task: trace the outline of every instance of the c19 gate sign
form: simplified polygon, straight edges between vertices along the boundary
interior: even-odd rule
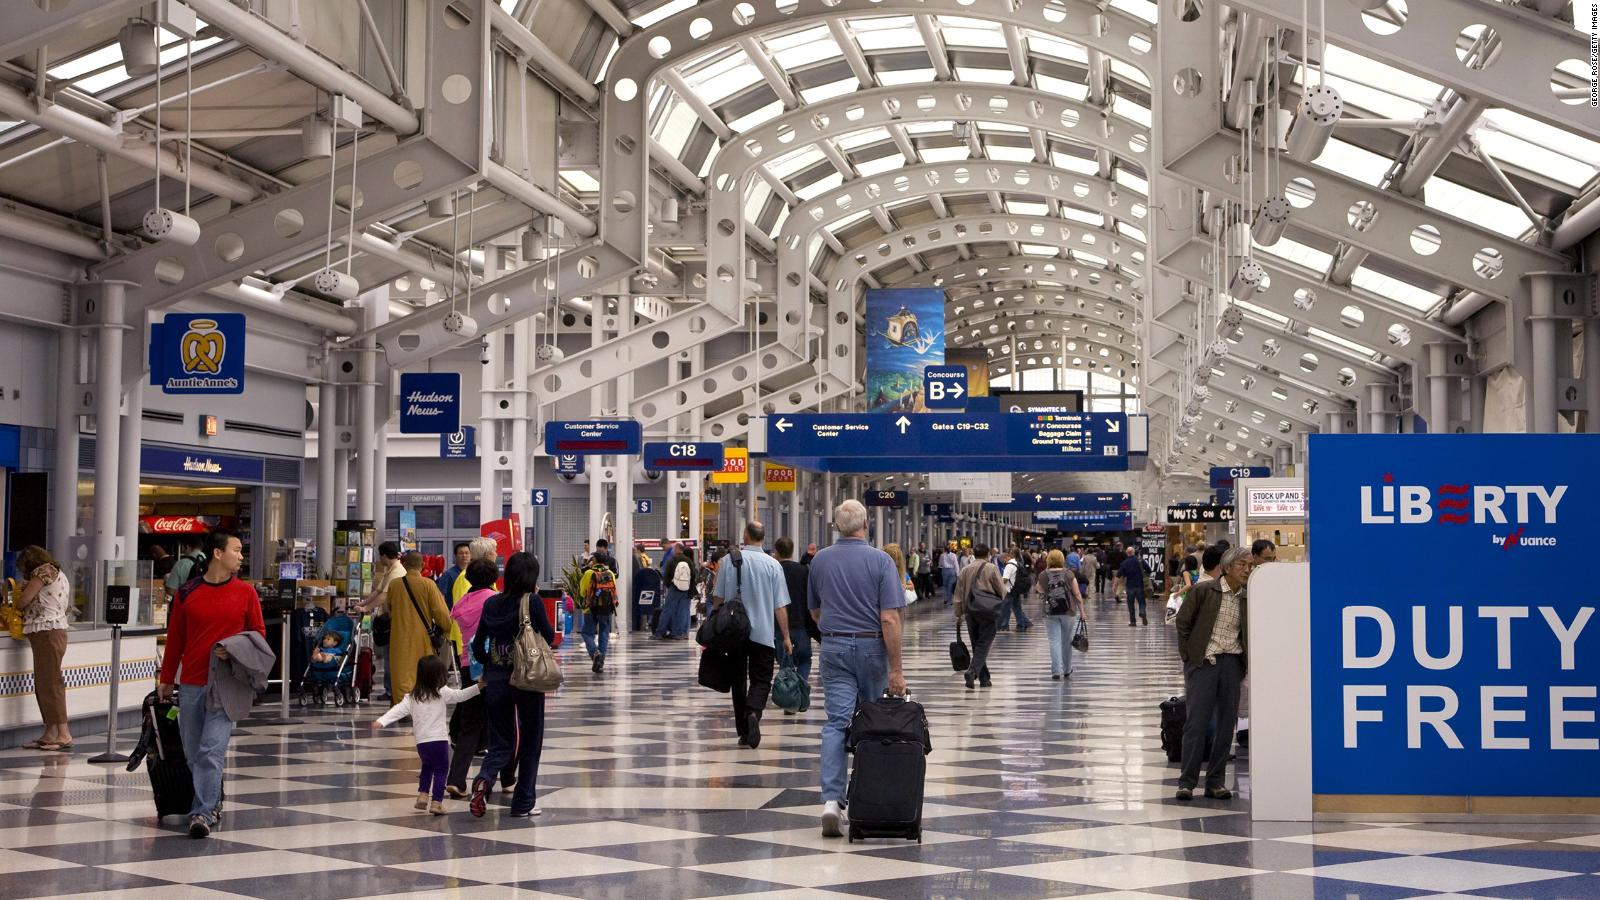
[[[1595,759],[1600,758],[1600,626],[1593,572],[1598,534],[1593,518],[1600,507],[1600,435],[1320,435],[1310,438],[1311,628],[1313,789],[1316,794],[1567,797],[1600,795]]]

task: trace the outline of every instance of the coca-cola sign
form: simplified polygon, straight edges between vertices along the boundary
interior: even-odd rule
[[[203,534],[214,528],[232,523],[230,517],[212,516],[192,516],[157,515],[140,517],[141,532],[148,534],[166,535],[189,534]]]

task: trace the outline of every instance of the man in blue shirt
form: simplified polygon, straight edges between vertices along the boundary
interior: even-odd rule
[[[845,500],[835,511],[834,524],[840,539],[818,553],[809,566],[808,605],[822,632],[821,673],[827,717],[821,736],[822,834],[833,838],[842,835],[847,774],[845,739],[858,702],[872,702],[885,692],[901,697],[907,694],[901,654],[903,590],[895,565],[887,554],[867,543],[867,512],[859,500]]]
[[[1142,561],[1136,556],[1136,547],[1128,546],[1125,551],[1125,556],[1119,565],[1117,573],[1125,584],[1130,626],[1137,626],[1141,621],[1145,625],[1149,625],[1146,613],[1145,580],[1146,570]]]
[[[752,520],[745,526],[743,546],[725,557],[719,566],[713,589],[713,600],[718,607],[727,600],[738,599],[746,607],[752,630],[743,652],[735,654],[732,662],[734,677],[731,693],[736,728],[741,746],[758,747],[761,740],[759,724],[771,690],[775,661],[775,625],[788,653],[793,653],[785,607],[790,603],[782,566],[763,550],[764,525]]]
[[[462,541],[454,544],[454,565],[448,568],[434,581],[449,608],[453,608],[455,582],[471,562],[470,547],[470,542]]]

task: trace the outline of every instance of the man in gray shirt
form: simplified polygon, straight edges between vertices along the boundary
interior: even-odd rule
[[[717,606],[730,599],[739,599],[745,607],[751,624],[751,632],[743,651],[735,654],[732,662],[734,677],[731,693],[736,728],[741,746],[758,747],[761,740],[759,722],[770,693],[774,672],[776,643],[775,630],[780,633],[787,653],[793,653],[785,607],[790,603],[782,565],[763,550],[764,525],[752,520],[745,526],[743,547],[727,555],[719,566],[713,590],[713,600]]]
[[[821,630],[821,674],[827,717],[821,736],[822,834],[828,837],[841,836],[847,787],[846,734],[858,703],[874,701],[885,692],[901,697],[907,694],[901,654],[903,591],[898,573],[891,557],[866,542],[867,516],[865,506],[853,499],[839,504],[833,520],[840,539],[817,554],[810,565],[808,605]]]

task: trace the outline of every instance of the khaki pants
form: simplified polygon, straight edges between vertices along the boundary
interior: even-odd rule
[[[65,685],[62,670],[62,663],[68,643],[68,631],[61,629],[27,634],[32,651],[35,693],[43,722],[48,725],[65,725],[68,720]]]

